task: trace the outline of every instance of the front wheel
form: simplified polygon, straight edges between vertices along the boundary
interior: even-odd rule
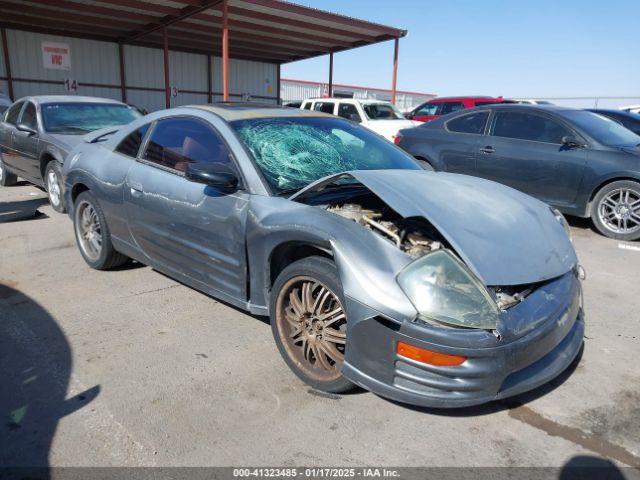
[[[17,181],[17,177],[14,173],[9,172],[3,162],[2,156],[0,154],[0,186],[10,186],[14,185]]]
[[[595,226],[604,236],[625,241],[632,241],[640,238],[640,182],[623,180],[610,183],[601,189],[595,196],[591,216]]]
[[[283,270],[276,280],[272,293],[270,313],[272,331],[279,350],[287,364],[296,375],[309,385],[318,390],[333,393],[343,393],[354,388],[353,384],[343,376],[341,371],[347,346],[347,321],[341,285],[336,267],[331,260],[321,257],[310,257],[293,263]]]
[[[51,206],[56,212],[65,213],[66,209],[63,196],[61,168],[58,162],[52,159],[47,165],[45,171],[45,184]]]
[[[129,259],[115,250],[112,244],[109,230],[103,213],[96,199],[88,190],[79,195],[76,200],[73,218],[75,235],[78,246],[85,261],[92,268],[100,270],[107,270],[123,264]]]

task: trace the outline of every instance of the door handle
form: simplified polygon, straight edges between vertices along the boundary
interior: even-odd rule
[[[134,196],[138,196],[142,194],[143,192],[143,188],[141,184],[137,183],[129,183],[130,190],[132,195]]]
[[[495,149],[491,146],[487,146],[479,149],[479,151],[486,154],[490,154],[495,152]]]

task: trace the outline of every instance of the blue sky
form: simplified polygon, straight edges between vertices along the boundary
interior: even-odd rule
[[[636,96],[640,96],[640,0],[330,0],[293,0],[297,3],[406,29],[410,32],[400,43],[400,55],[398,88],[445,95],[464,94],[502,95],[512,97]],[[388,88],[391,83],[393,43],[385,43],[336,54],[334,60],[334,82]],[[328,74],[328,56],[283,65],[282,77],[320,81],[326,81]]]

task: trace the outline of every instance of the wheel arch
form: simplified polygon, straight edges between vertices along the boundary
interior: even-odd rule
[[[52,161],[58,161],[62,165],[63,160],[57,155],[55,153],[45,149],[42,153],[39,160],[40,166],[40,171],[42,179],[44,180],[46,167]]]
[[[319,256],[333,260],[333,254],[332,250],[320,242],[304,241],[289,240],[276,245],[270,252],[268,264],[268,272],[269,288],[271,288],[280,273],[289,265],[299,260],[314,256]]]
[[[71,191],[71,199],[73,204],[75,204],[75,202],[78,196],[82,193],[86,191],[89,191],[90,189],[87,185],[81,182],[77,182],[79,183],[74,184]]]

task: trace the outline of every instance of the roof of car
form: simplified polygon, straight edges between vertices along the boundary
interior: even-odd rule
[[[330,115],[320,112],[287,107],[283,107],[270,104],[233,102],[222,102],[209,104],[187,106],[187,108],[195,108],[208,111],[221,117],[227,121],[231,121],[258,118],[283,117],[325,117],[336,118]]]
[[[569,107],[561,106],[550,104],[525,104],[503,103],[497,104],[492,104],[487,107],[498,109],[526,109],[546,111],[555,111],[553,112],[569,111],[580,110],[578,109]],[[482,108],[487,108],[483,106]]]
[[[28,100],[39,104],[52,103],[94,103],[117,104],[124,104],[121,102],[116,100],[97,97],[70,95],[37,95],[35,96],[27,96],[19,99],[18,101],[24,101]]]
[[[317,97],[313,98],[309,98],[304,101],[321,101],[342,102],[346,102],[344,103],[351,102],[356,103],[356,102],[369,104],[374,103],[382,103],[389,104],[390,102],[385,100],[369,98],[366,99],[356,98],[332,97]]]

